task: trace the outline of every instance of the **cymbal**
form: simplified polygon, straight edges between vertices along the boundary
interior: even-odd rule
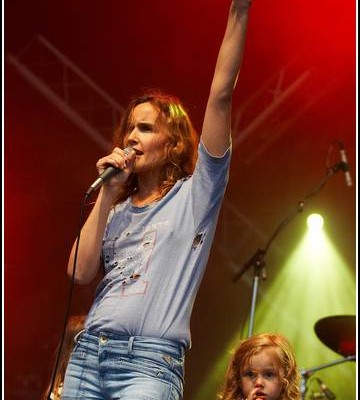
[[[354,315],[340,315],[338,316],[331,316],[323,318],[317,321],[314,328],[316,334],[322,343],[337,353],[345,357],[356,354],[356,320]]]

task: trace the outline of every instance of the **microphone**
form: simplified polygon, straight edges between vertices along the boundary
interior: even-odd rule
[[[320,387],[322,393],[324,393],[325,397],[329,400],[335,400],[336,398],[335,394],[333,393],[323,381],[318,378],[316,378],[317,381]]]
[[[90,186],[86,193],[87,196],[91,194],[92,192],[96,190],[101,186],[108,180],[115,175],[122,172],[122,169],[117,167],[109,166],[102,172],[99,176]],[[123,150],[127,156],[129,154],[134,150],[130,145]]]
[[[349,166],[346,153],[345,148],[342,142],[339,142],[339,150],[340,156],[342,163],[342,168],[344,172],[346,185],[348,186],[352,186],[352,181],[351,176],[349,170]]]

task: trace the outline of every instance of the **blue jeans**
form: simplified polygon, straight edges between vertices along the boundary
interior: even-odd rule
[[[70,358],[65,377],[61,400],[80,399],[115,400],[180,400],[183,396],[184,359],[185,350],[180,344],[168,340],[137,336],[123,336],[110,333],[94,333],[85,331],[80,334]]]

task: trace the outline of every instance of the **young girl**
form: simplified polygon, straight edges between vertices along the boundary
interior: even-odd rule
[[[297,369],[295,357],[288,340],[282,334],[268,333],[261,333],[241,341],[239,345],[235,350],[234,354],[231,360],[226,374],[224,387],[218,398],[225,400],[297,400],[301,398],[299,385],[300,383],[300,375]]]

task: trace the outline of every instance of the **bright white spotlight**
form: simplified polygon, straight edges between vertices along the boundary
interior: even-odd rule
[[[319,231],[323,226],[324,222],[323,218],[320,214],[314,213],[315,214],[310,214],[307,219],[307,224],[310,230],[313,231]]]

